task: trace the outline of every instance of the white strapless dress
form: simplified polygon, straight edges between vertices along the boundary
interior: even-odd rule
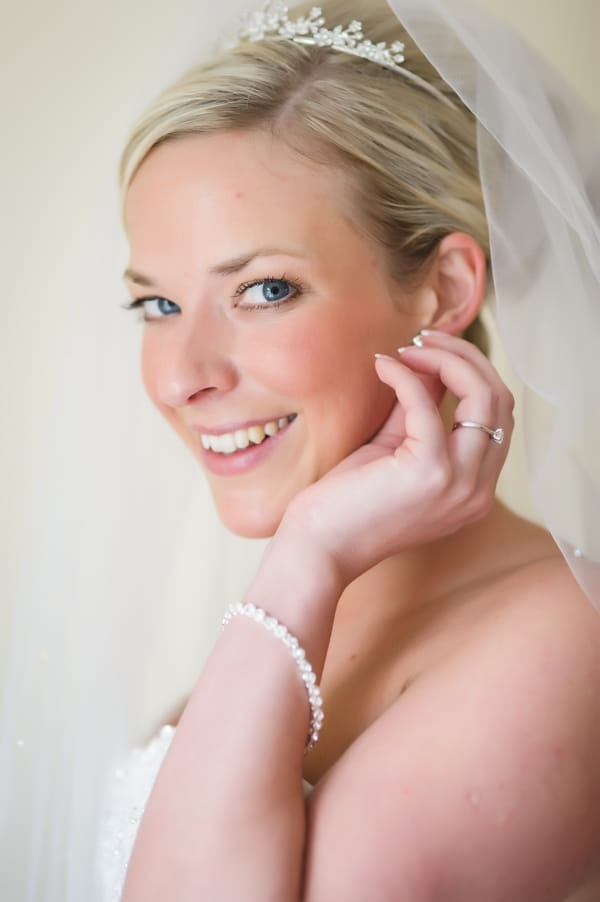
[[[144,747],[134,749],[122,766],[115,771],[109,782],[106,808],[101,829],[101,836],[99,852],[99,877],[102,889],[101,896],[102,902],[119,902],[123,887],[127,868],[142,815],[160,767],[175,733],[174,726],[164,726],[154,738]],[[313,787],[304,782],[305,795]]]
[[[134,749],[121,767],[116,770],[109,781],[106,811],[102,822],[99,855],[99,870],[103,902],[119,902],[121,896],[127,868],[142,815],[160,767],[174,735],[175,727],[165,725],[154,738],[144,747]]]

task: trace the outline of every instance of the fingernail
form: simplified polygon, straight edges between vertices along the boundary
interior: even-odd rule
[[[385,354],[375,353],[374,356],[377,359],[393,360],[395,359],[390,356]]]
[[[421,348],[423,347],[423,340],[422,336],[427,334],[426,330],[422,330],[421,332],[416,335],[412,338],[412,342],[414,346]]]
[[[414,345],[409,345],[411,346],[404,346],[397,348],[397,353],[401,355],[402,354],[406,351],[410,350],[414,350]]]

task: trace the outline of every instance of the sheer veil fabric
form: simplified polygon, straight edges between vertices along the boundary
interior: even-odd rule
[[[600,431],[595,387],[600,376],[600,358],[596,350],[600,330],[600,125],[551,68],[530,50],[511,29],[461,0],[389,0],[391,7],[426,56],[477,117],[479,157],[491,242],[496,316],[504,348],[523,385],[523,403],[516,415],[523,419],[531,490],[540,514],[591,601],[600,609],[600,469],[599,465]]]
[[[146,83],[139,92],[129,90],[132,107],[112,122],[115,139],[87,219],[81,223],[82,260],[68,246],[58,251],[77,273],[55,381],[21,562],[6,655],[0,662],[0,899],[12,902],[94,902],[102,897],[95,880],[98,830],[106,777],[133,745],[145,743],[189,691],[214,640],[223,606],[238,600],[259,557],[261,543],[242,542],[226,533],[217,519],[197,466],[144,398],[139,375],[140,324],[120,307],[127,297],[121,277],[128,256],[121,233],[117,183],[118,157],[134,119],[163,87],[212,50],[224,24],[237,15],[241,4],[234,0],[218,8],[202,1],[180,0],[171,29],[163,35],[164,53],[145,54]],[[143,18],[153,3],[137,5]]]
[[[137,333],[118,308],[123,251],[117,239],[118,204],[115,191],[102,203],[88,258],[81,263],[94,285],[93,302],[82,306],[70,327],[30,530],[5,673],[0,752],[1,898],[23,902],[93,902],[97,836],[105,776],[128,747],[148,738],[161,717],[191,684],[213,639],[222,606],[238,598],[260,552],[260,543],[248,553],[218,525],[196,468],[153,415],[138,386]],[[429,59],[478,117],[481,168],[491,235],[498,326],[507,353],[525,388],[518,416],[524,420],[531,487],[540,513],[591,601],[600,608],[600,435],[596,396],[600,378],[600,178],[599,125],[558,77],[507,28],[469,4],[452,0],[390,0],[390,6]],[[158,89],[199,57],[193,32],[206,34],[206,23],[190,8],[189,20],[168,47],[141,107]],[[222,9],[215,30],[244,5]],[[193,599],[184,585],[194,585]]]

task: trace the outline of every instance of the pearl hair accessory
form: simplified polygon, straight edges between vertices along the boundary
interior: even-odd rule
[[[280,623],[273,617],[268,615],[266,611],[252,604],[237,603],[228,607],[222,619],[222,630],[226,627],[235,616],[244,616],[262,625],[285,645],[296,664],[307,692],[310,709],[310,725],[305,752],[309,751],[316,745],[324,718],[322,707],[323,702],[314,671],[306,658],[306,654],[299,644],[297,639]]]
[[[320,7],[313,7],[306,16],[302,16],[293,21],[289,19],[289,9],[283,2],[268,0],[261,11],[245,14],[241,20],[241,27],[237,36],[237,42],[246,41],[258,41],[268,38],[286,39],[302,44],[325,47],[373,61],[379,65],[404,74],[406,70],[400,65],[404,62],[404,45],[399,41],[393,42],[389,48],[385,42],[375,43],[364,37],[361,21],[354,20],[344,29],[340,24],[331,29],[325,27],[325,20]]]

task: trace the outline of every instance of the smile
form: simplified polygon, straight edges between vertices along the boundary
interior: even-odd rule
[[[254,424],[246,428],[240,428],[232,432],[224,433],[218,435],[201,433],[200,437],[203,448],[207,451],[211,451],[223,455],[231,455],[238,451],[246,449],[253,445],[260,445],[267,439],[275,435],[289,424],[296,418],[296,414],[287,415],[263,424]]]

